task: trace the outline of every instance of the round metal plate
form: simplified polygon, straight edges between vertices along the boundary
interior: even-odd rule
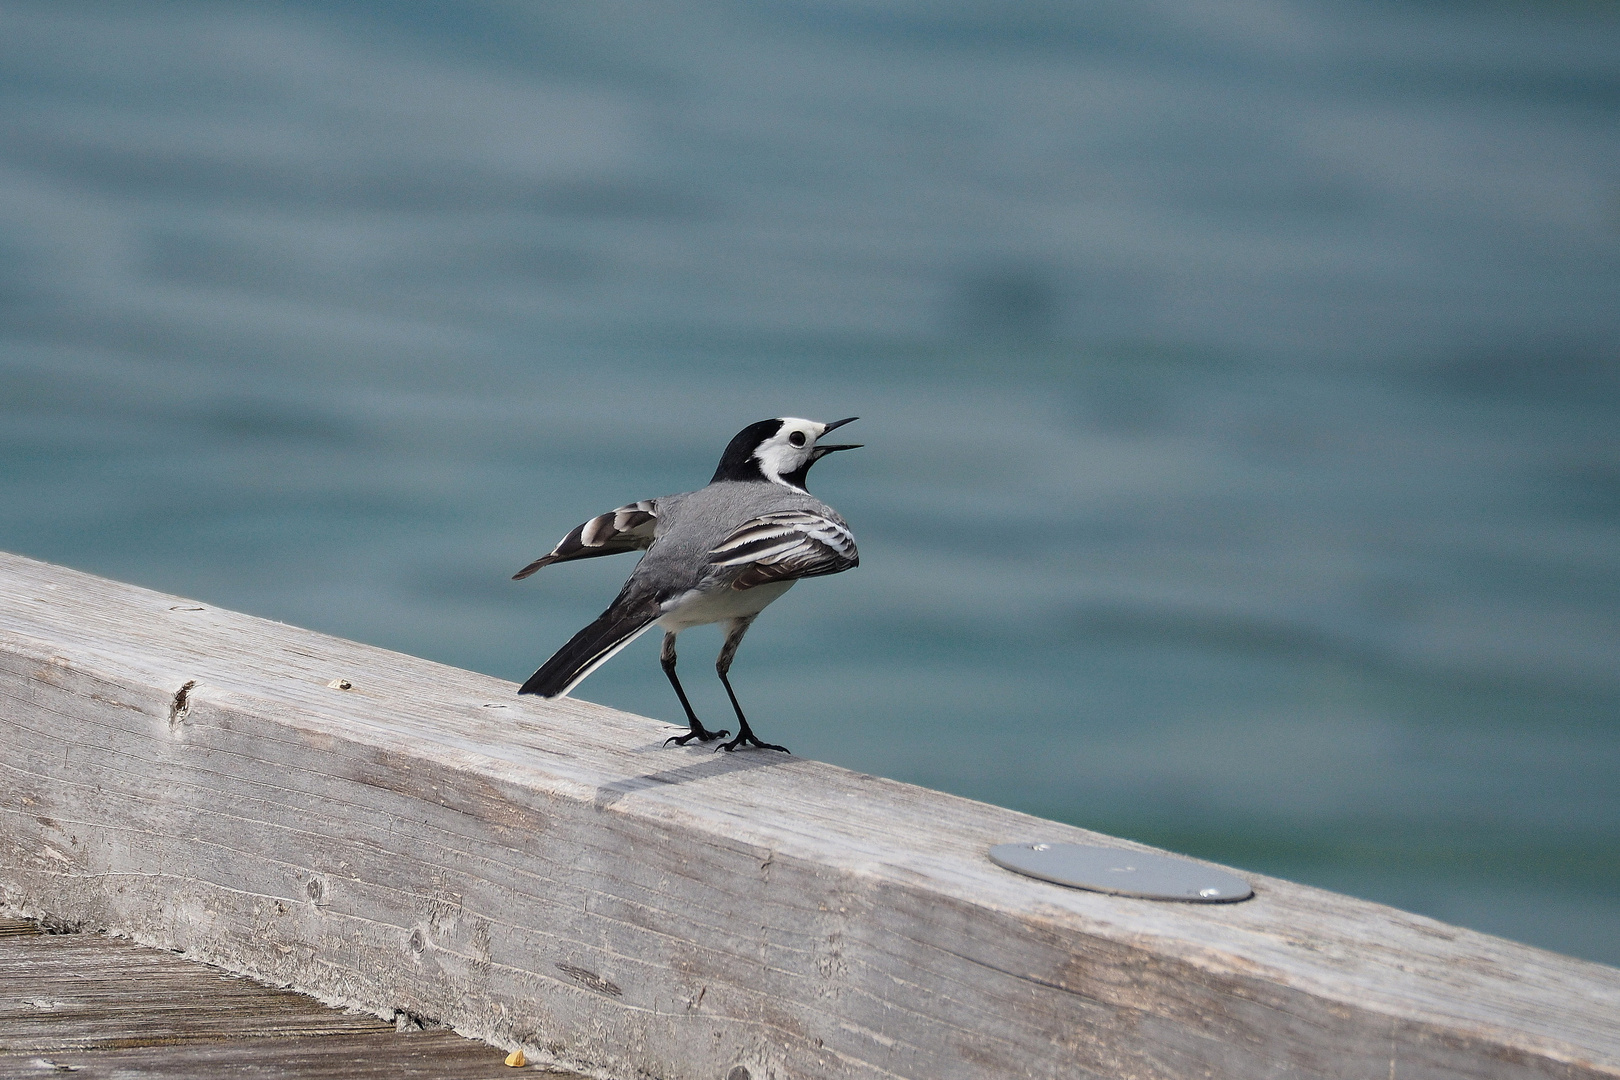
[[[1204,903],[1233,902],[1249,898],[1254,892],[1247,882],[1233,875],[1187,859],[1137,851],[1072,844],[1035,842],[991,846],[988,857],[998,865],[1021,874],[1066,886],[1131,897]]]

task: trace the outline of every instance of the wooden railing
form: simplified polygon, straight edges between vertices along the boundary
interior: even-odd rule
[[[518,698],[511,683],[24,559],[0,554],[0,904],[11,914],[104,929],[335,1002],[444,1023],[461,1032],[604,1076],[689,1078],[1310,1077],[1620,1077],[1620,972],[1362,901],[1250,873],[1256,897],[1231,905],[1159,903],[1073,890],[1011,874],[986,860],[991,844],[1029,840],[1136,845],[988,805],[784,755],[662,748],[667,725],[579,701]]]

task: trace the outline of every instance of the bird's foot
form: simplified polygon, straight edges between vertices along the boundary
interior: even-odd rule
[[[703,743],[707,743],[729,735],[729,729],[723,729],[712,731],[700,726],[695,726],[688,733],[678,736],[672,736],[665,740],[664,746],[666,747],[672,744],[683,746],[695,739]]]
[[[717,747],[717,751],[732,752],[742,747],[747,747],[791,753],[785,746],[765,743],[759,740],[749,731],[745,730],[734,739]]]

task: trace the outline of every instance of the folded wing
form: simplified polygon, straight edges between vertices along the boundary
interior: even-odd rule
[[[657,520],[655,502],[645,500],[624,506],[586,521],[568,533],[551,552],[533,562],[514,575],[514,580],[520,580],[553,563],[615,554],[648,548],[653,543]]]
[[[730,587],[741,590],[775,582],[839,573],[857,566],[860,560],[853,536],[844,524],[822,515],[805,511],[785,511],[762,515],[740,526],[708,555],[711,565],[722,568],[743,567],[742,571]]]

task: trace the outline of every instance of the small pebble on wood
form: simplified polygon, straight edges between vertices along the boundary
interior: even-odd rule
[[[504,1060],[505,1065],[512,1067],[524,1067],[527,1063],[526,1058],[524,1053],[520,1048],[509,1054]]]

